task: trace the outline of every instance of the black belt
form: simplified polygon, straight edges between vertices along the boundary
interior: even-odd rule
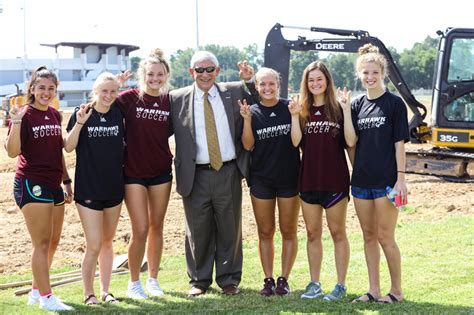
[[[213,170],[213,169],[210,163],[206,163],[208,164],[196,164],[196,169],[203,170]],[[235,162],[235,159],[234,159],[232,160],[231,160],[223,162],[223,166],[231,164]]]

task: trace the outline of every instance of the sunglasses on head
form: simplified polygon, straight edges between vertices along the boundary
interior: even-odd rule
[[[211,73],[215,71],[216,69],[216,67],[214,66],[211,66],[207,67],[198,67],[193,69],[198,73],[204,73],[204,71],[208,73]]]

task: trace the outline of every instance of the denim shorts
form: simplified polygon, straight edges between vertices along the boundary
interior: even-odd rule
[[[386,189],[376,188],[363,188],[355,186],[352,186],[351,189],[352,196],[359,199],[372,200],[387,196],[387,194]]]

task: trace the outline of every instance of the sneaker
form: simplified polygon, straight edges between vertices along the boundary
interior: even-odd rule
[[[29,292],[28,296],[28,300],[27,305],[34,305],[39,303],[40,301],[40,295],[38,290],[33,290],[33,289]]]
[[[264,286],[262,290],[260,292],[261,295],[266,296],[270,296],[275,294],[275,280],[271,277],[264,279]]]
[[[42,309],[50,311],[67,311],[74,310],[74,308],[63,303],[53,295],[48,296],[50,297],[41,297],[40,300],[39,305],[40,309]]]
[[[321,297],[324,295],[323,291],[321,290],[321,286],[320,282],[310,282],[307,286],[304,293],[301,296],[302,299],[312,299],[316,298]]]
[[[156,297],[165,295],[164,294],[164,293],[157,279],[152,278],[148,278],[146,284],[146,290],[148,291],[149,295]]]
[[[340,300],[346,295],[347,289],[343,284],[338,283],[335,287],[331,293],[325,295],[323,299],[327,301],[331,301]]]
[[[278,277],[277,280],[277,282],[275,290],[275,294],[281,296],[287,295],[291,292],[290,291],[289,285],[286,278],[284,277]]]
[[[142,299],[147,299],[148,296],[147,296],[142,287],[140,281],[135,281],[137,282],[129,282],[128,287],[126,294],[129,298],[141,300]]]

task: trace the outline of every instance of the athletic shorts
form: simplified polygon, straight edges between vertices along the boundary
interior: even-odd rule
[[[285,188],[280,187],[276,187],[272,185],[265,184],[258,180],[252,179],[250,190],[250,194],[257,198],[262,199],[273,199],[277,197],[282,198],[290,198],[295,196],[299,193],[296,187],[292,188],[284,187]]]
[[[353,197],[360,199],[371,200],[383,197],[387,195],[386,189],[376,188],[375,189],[371,188],[363,188],[355,186],[351,186],[351,190]]]
[[[26,178],[22,178],[14,177],[14,198],[16,203],[21,210],[25,204],[31,203],[53,203],[56,207],[65,204],[64,193],[62,188],[56,189],[51,189],[48,187],[38,183],[30,180]]]
[[[309,204],[321,205],[323,208],[327,209],[333,206],[337,203],[345,198],[350,199],[348,193],[342,192],[336,192],[314,191],[307,192],[299,192],[300,199]]]
[[[93,210],[102,211],[107,208],[111,208],[116,206],[122,202],[124,198],[119,198],[121,199],[103,200],[75,200],[75,202],[85,207],[89,208]]]
[[[124,180],[125,184],[138,184],[146,187],[151,186],[163,184],[172,181],[173,178],[171,170],[170,172],[163,175],[161,175],[149,178],[138,178],[126,176],[124,176]]]

